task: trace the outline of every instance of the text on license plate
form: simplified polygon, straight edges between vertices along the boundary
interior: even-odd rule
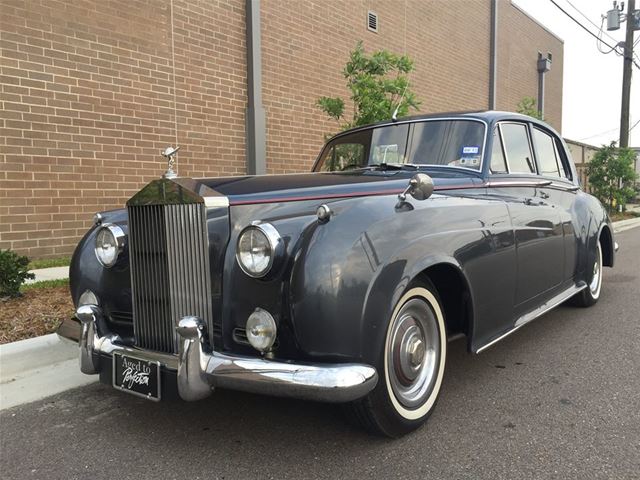
[[[144,360],[113,352],[113,386],[117,389],[151,400],[156,401],[160,401],[160,362]]]

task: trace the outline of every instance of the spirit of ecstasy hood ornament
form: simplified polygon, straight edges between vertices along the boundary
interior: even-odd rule
[[[166,171],[163,176],[165,178],[176,178],[178,174],[174,171],[175,161],[175,156],[180,148],[179,146],[174,147],[170,146],[160,153],[168,160],[168,167]]]

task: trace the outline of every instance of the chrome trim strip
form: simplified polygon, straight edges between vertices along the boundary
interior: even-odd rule
[[[376,369],[370,365],[353,363],[337,364],[316,364],[271,360],[259,357],[249,357],[227,354],[210,349],[205,322],[197,317],[187,316],[180,320],[177,330],[180,339],[178,356],[122,345],[118,335],[108,334],[98,336],[98,325],[104,325],[102,309],[94,305],[80,307],[75,314],[82,320],[83,334],[80,338],[80,360],[83,373],[94,374],[100,371],[100,363],[94,361],[94,354],[101,353],[111,355],[118,353],[147,361],[158,361],[162,367],[177,371],[177,385],[180,396],[187,401],[208,397],[216,386],[255,393],[339,403],[352,401],[367,395],[377,385],[378,377]]]
[[[580,285],[575,285],[565,290],[554,297],[534,310],[522,316],[516,320],[514,327],[483,346],[475,350],[475,353],[480,353],[492,346],[532,321],[538,318],[578,293],[588,286],[584,283],[582,281]]]
[[[510,180],[506,181],[501,181],[491,180],[487,182],[483,185],[490,188],[509,187],[546,187],[551,186],[553,182],[549,180],[533,180],[529,181],[525,180],[519,181]]]

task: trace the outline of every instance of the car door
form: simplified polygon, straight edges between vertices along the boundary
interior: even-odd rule
[[[554,133],[538,125],[531,125],[531,133],[538,171],[545,180],[552,182],[549,186],[540,188],[540,194],[545,196],[548,202],[554,206],[560,218],[563,235],[564,260],[563,267],[563,281],[566,286],[574,283],[577,272],[578,260],[578,239],[575,215],[575,202],[579,187],[573,183],[571,169],[561,141]]]
[[[563,283],[564,250],[562,224],[558,209],[553,205],[547,188],[552,182],[538,175],[528,125],[524,122],[507,121],[499,123],[494,133],[494,142],[501,146],[493,150],[487,194],[499,196],[508,206],[516,243],[516,260],[517,264],[516,285],[514,296],[514,313],[516,318],[525,313],[545,299],[551,297],[553,293]]]

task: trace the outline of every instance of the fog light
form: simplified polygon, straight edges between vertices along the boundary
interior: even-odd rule
[[[261,352],[265,352],[269,351],[275,342],[277,330],[275,320],[269,312],[260,308],[256,308],[254,312],[249,317],[246,324],[246,335],[249,342],[255,349]]]
[[[99,302],[97,296],[90,290],[85,290],[81,295],[78,301],[78,307],[88,305],[94,305],[98,306]]]

